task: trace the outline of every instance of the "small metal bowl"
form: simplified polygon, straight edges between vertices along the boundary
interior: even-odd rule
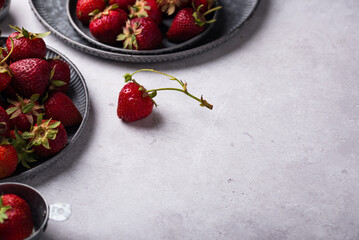
[[[32,234],[25,240],[31,240],[40,239],[41,235],[46,229],[49,218],[56,221],[63,221],[68,219],[71,213],[71,211],[68,204],[62,204],[58,203],[49,205],[45,199],[37,190],[30,186],[24,184],[12,182],[5,183],[0,183],[0,195],[9,194],[14,194],[18,196],[26,201],[30,207],[32,214],[34,225],[34,230]]]
[[[10,6],[11,0],[5,0],[5,2],[2,8],[0,8],[0,22],[1,22],[5,19],[8,14]]]

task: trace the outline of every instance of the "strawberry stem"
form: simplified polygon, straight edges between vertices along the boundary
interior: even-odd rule
[[[7,55],[0,63],[0,65],[7,60],[13,51],[14,47],[14,43],[12,38],[10,38],[11,43],[11,47],[10,51]]]
[[[201,98],[198,98],[188,92],[187,87],[187,83],[185,83],[181,80],[180,80],[175,77],[165,73],[152,69],[140,69],[131,74],[128,73],[124,75],[125,81],[125,82],[134,81],[132,78],[134,74],[146,71],[161,74],[170,78],[170,80],[177,81],[182,87],[182,89],[178,88],[162,88],[147,90],[146,91],[150,96],[154,95],[155,96],[156,95],[158,91],[170,90],[182,92],[183,93],[197,101],[200,102],[200,106],[210,108],[208,109],[213,109],[213,105],[209,104],[206,100],[205,101],[201,95]]]

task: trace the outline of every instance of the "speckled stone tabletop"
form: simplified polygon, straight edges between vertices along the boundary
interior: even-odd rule
[[[71,204],[71,218],[63,222],[50,221],[43,236],[44,240],[131,239],[337,239],[353,240],[359,239],[359,67],[359,0],[334,1],[262,0],[252,18],[237,35],[222,45],[202,54],[176,61],[150,64],[117,62],[91,56],[72,48],[54,35],[46,37],[46,43],[64,54],[79,68],[87,83],[91,105],[90,115],[84,131],[65,157],[34,177],[23,182],[37,188],[50,203],[63,202]],[[212,111],[199,107],[197,102],[178,93],[159,93],[156,98],[159,105],[149,117],[143,120],[127,124],[118,119],[116,113],[118,93],[124,84],[122,76],[141,68],[153,68],[180,78],[188,83],[188,89],[196,95],[202,95],[215,106]],[[48,31],[32,12],[27,0],[12,0],[8,17],[0,24],[4,36],[10,33],[9,24],[23,26],[35,32]],[[142,73],[135,78],[147,87],[167,85],[169,80],[155,74]]]

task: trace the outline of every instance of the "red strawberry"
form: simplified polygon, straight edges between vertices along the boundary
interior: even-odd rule
[[[32,147],[35,155],[39,157],[44,158],[50,157],[55,155],[63,149],[67,144],[67,133],[64,127],[60,121],[50,120],[52,119],[43,120],[41,114],[37,120],[37,124],[35,124],[30,132],[24,132],[21,136],[25,139],[30,139],[28,147]]]
[[[148,18],[135,18],[126,22],[126,26],[122,34],[120,34],[117,38],[118,41],[123,41],[123,46],[125,49],[146,50],[154,49],[158,47],[161,43],[163,38],[160,30],[156,23],[152,19],[147,17]]]
[[[174,42],[183,42],[188,40],[196,36],[205,30],[207,24],[213,23],[216,20],[211,20],[207,21],[205,18],[206,15],[221,8],[220,6],[209,10],[202,14],[198,11],[202,8],[202,4],[199,9],[195,10],[191,8],[186,8],[182,9],[178,12],[173,20],[171,25],[166,35],[168,40]]]
[[[109,5],[118,4],[119,8],[124,9],[122,10],[128,11],[128,8],[134,4],[135,4],[136,0],[109,0],[108,3]]]
[[[16,27],[10,26],[17,31],[12,33],[7,39],[6,46],[9,53],[12,47],[10,38],[12,38],[14,43],[14,47],[13,51],[10,55],[10,60],[13,62],[17,61],[21,59],[30,58],[44,58],[46,54],[47,48],[46,50],[46,45],[43,38],[50,34],[50,32],[42,33],[40,34],[28,32],[27,30],[23,28]]]
[[[117,110],[117,114],[119,118],[125,121],[129,122],[138,120],[146,117],[150,115],[152,111],[154,103],[157,106],[155,102],[152,99],[156,96],[158,91],[167,90],[173,90],[177,91],[182,92],[194,99],[200,102],[200,106],[205,107],[211,109],[214,107],[201,97],[200,99],[194,96],[188,92],[187,88],[187,84],[176,78],[167,74],[151,69],[141,69],[131,74],[124,74],[125,82],[128,82],[122,89],[119,94]],[[177,81],[181,85],[182,89],[176,88],[163,88],[157,89],[147,90],[141,85],[131,78],[134,74],[142,71],[148,71],[158,73],[171,78],[169,79]]]
[[[201,25],[197,23],[195,17],[192,15],[196,12],[191,8],[184,8],[177,13],[166,35],[168,40],[170,41],[177,42],[181,42],[186,41],[190,39],[204,31],[206,27],[203,23]]]
[[[162,11],[167,13],[167,15],[172,15],[176,10],[181,9],[188,6],[190,2],[189,0],[157,0],[158,3]]]
[[[47,61],[36,58],[30,58],[28,59],[23,59],[13,63],[10,66],[10,68],[13,73],[12,83],[11,84],[15,91],[21,95],[29,98],[35,94],[39,94],[41,97],[45,92],[49,83],[50,77],[50,69],[49,65]]]
[[[68,90],[70,83],[70,68],[68,63],[59,59],[53,59],[48,61],[51,70],[50,85],[49,90],[52,91],[60,91],[66,93]]]
[[[73,102],[67,95],[61,92],[55,92],[51,94],[50,94],[48,98],[45,102],[44,104],[45,110],[45,117],[49,119],[50,118],[61,122],[65,127],[74,126],[80,124],[82,120],[82,116]]]
[[[20,197],[14,194],[6,194],[0,197],[0,235],[1,239],[21,240],[27,238],[32,234],[34,226],[30,207],[26,201]]]
[[[118,117],[123,120],[129,122],[138,120],[146,117],[151,114],[154,104],[152,100],[146,92],[146,90],[140,85],[135,82],[128,82],[122,89],[119,94],[117,112]]]
[[[99,11],[99,12],[105,9],[106,5],[104,0],[78,0],[76,6],[76,14],[79,20],[84,24],[89,24],[90,20],[93,17],[89,14],[95,11]]]
[[[212,8],[213,4],[213,0],[193,0],[194,7],[195,9],[199,9],[199,12],[203,14],[204,13],[208,10]],[[199,8],[202,5],[204,5],[200,8]]]
[[[129,17],[132,18],[149,17],[156,22],[157,26],[158,25],[162,24],[163,14],[158,5],[156,0],[137,0],[135,4],[131,7],[130,8],[130,12]]]
[[[8,101],[11,105],[7,108],[6,112],[10,115],[10,122],[13,128],[17,127],[16,128],[21,131],[29,131],[31,127],[36,121],[38,115],[43,112],[43,106],[38,103],[37,101],[40,95],[36,94],[29,99],[24,99],[18,95],[17,99],[19,101],[15,101],[8,99]]]
[[[96,39],[100,41],[108,44],[112,44],[116,43],[116,37],[122,32],[123,28],[126,24],[127,17],[127,13],[123,10],[119,8],[117,4],[115,4],[108,7],[102,12],[98,13],[91,21],[89,27],[90,32]]]
[[[0,107],[0,136],[7,137],[8,137],[9,133],[9,132],[11,129],[11,125],[10,121],[9,116],[3,107]]]
[[[15,172],[18,162],[18,156],[16,150],[11,144],[7,143],[8,144],[4,143],[0,145],[0,179],[5,178],[10,176]],[[1,223],[0,226],[0,237],[2,237],[1,230]],[[0,213],[0,217],[1,219],[1,215]]]

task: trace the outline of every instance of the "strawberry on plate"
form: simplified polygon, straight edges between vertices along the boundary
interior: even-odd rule
[[[135,5],[136,0],[109,0],[108,3],[110,5],[117,4],[119,7],[120,8],[126,11],[126,13],[129,9],[129,7],[133,5],[134,3]]]
[[[79,111],[73,102],[65,93],[61,92],[55,92],[50,94],[44,104],[45,112],[45,117],[49,119],[51,118],[54,120],[61,121],[62,125],[66,127],[75,126],[81,123],[82,119],[82,117]]]
[[[14,194],[7,194],[0,196],[0,239],[20,240],[24,239],[28,237],[32,234],[34,226],[30,207],[26,201],[18,196]]]
[[[207,24],[213,23],[216,20],[211,20],[207,21],[205,18],[206,15],[221,8],[220,6],[209,10],[202,14],[199,10],[204,6],[200,4],[200,6],[196,11],[192,8],[186,8],[182,9],[177,13],[172,22],[170,27],[167,32],[166,36],[169,41],[176,42],[183,42],[188,40],[202,33],[205,29]]]
[[[10,117],[10,121],[12,129],[16,128],[20,131],[29,131],[31,127],[36,121],[39,114],[43,112],[43,106],[39,104],[38,100],[39,96],[38,94],[34,94],[31,98],[27,99],[23,99],[21,96],[17,95],[17,100],[13,100],[9,99],[7,100],[10,105],[6,110],[6,111]]]
[[[33,33],[29,32],[25,29],[10,25],[16,32],[11,33],[7,39],[6,42],[7,51],[10,52],[12,47],[13,47],[13,51],[10,55],[10,60],[13,62],[23,59],[28,58],[39,58],[41,59],[45,57],[46,53],[46,45],[43,39],[50,34],[50,32],[42,33]],[[13,40],[13,46],[12,45],[10,38]]]
[[[151,18],[147,17],[143,17],[141,18],[135,18],[126,22],[126,26],[124,29],[122,34],[118,35],[117,40],[123,42],[123,46],[125,49],[144,50],[149,50],[157,48],[161,44],[163,37],[161,32],[159,28],[155,22]]]
[[[17,167],[18,163],[18,155],[16,150],[14,146],[13,146],[9,143],[5,141],[3,141],[0,145],[0,179],[2,179],[11,176],[15,171]],[[1,229],[0,232],[0,236],[2,236],[1,233]],[[0,215],[1,215],[1,211],[0,210]],[[1,216],[0,217],[1,220]]]
[[[157,26],[161,24],[163,19],[163,14],[161,10],[158,5],[157,1],[155,0],[137,0],[135,4],[134,5],[130,7],[130,12],[129,17],[132,18],[149,17],[156,22]]]
[[[30,98],[33,94],[39,94],[41,97],[45,92],[50,80],[50,67],[48,62],[44,60],[36,58],[31,58],[27,59],[23,59],[16,62],[10,64],[10,68],[13,74],[11,85],[15,91],[19,94],[24,97]]]
[[[50,79],[50,83],[49,90],[52,91],[60,91],[66,93],[67,93],[70,83],[70,77],[71,73],[70,72],[70,68],[68,63],[60,59],[50,59],[52,60],[48,60],[49,66],[51,70]]]
[[[176,12],[175,11],[183,8],[188,6],[189,5],[191,1],[189,0],[157,0],[158,3],[160,7],[163,12],[166,12],[167,15],[171,15]]]
[[[64,127],[60,121],[56,121],[51,119],[43,119],[41,113],[37,119],[37,123],[33,127],[30,132],[24,132],[22,135],[23,138],[29,140],[28,149],[32,147],[36,156],[41,158],[45,158],[53,156],[60,152],[67,144],[67,133]]]
[[[95,11],[101,11],[105,9],[106,5],[104,0],[78,0],[76,4],[76,13],[77,17],[83,24],[88,25],[92,17],[90,14]]]
[[[116,39],[118,34],[122,33],[123,28],[126,24],[127,17],[127,13],[123,10],[119,8],[117,4],[115,4],[108,7],[103,11],[95,15],[91,21],[89,27],[91,34],[98,40],[103,43],[112,44],[116,43]]]
[[[201,107],[206,107],[210,109],[214,107],[202,98],[204,97],[198,98],[189,93],[187,89],[187,84],[180,80],[170,75],[151,69],[140,69],[131,74],[128,73],[124,75],[125,81],[127,83],[121,90],[118,97],[117,116],[122,120],[126,122],[130,122],[139,120],[145,118],[151,114],[153,109],[153,105],[157,106],[153,99],[157,94],[157,92],[165,90],[170,90],[182,92],[188,96],[194,99],[199,102]],[[181,88],[162,88],[147,90],[133,79],[133,75],[137,73],[143,71],[147,71],[156,73],[161,74],[165,76],[170,77],[170,80],[178,82],[181,86]]]

